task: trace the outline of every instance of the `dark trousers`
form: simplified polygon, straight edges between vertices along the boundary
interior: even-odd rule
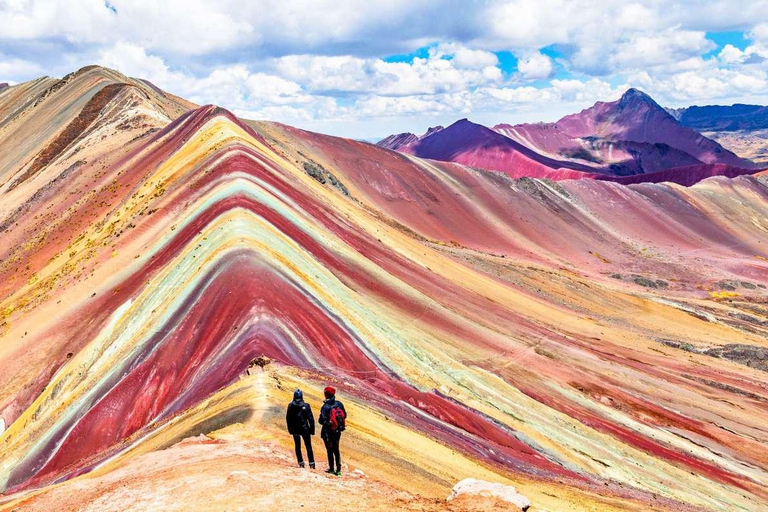
[[[335,471],[341,471],[341,467],[340,450],[339,446],[341,434],[327,433],[323,439],[326,447],[329,469],[334,470],[334,460],[335,462]]]
[[[293,435],[294,442],[295,446],[295,451],[298,463],[303,464],[303,459],[301,445],[301,439],[303,438],[307,453],[307,456],[310,464],[314,464],[314,458],[311,441],[311,435],[308,433],[300,435]]]

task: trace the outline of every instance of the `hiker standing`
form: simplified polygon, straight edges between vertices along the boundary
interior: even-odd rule
[[[341,476],[341,464],[339,444],[342,431],[345,431],[345,422],[347,415],[343,404],[335,398],[336,391],[333,387],[329,386],[324,389],[325,400],[320,413],[319,422],[322,426],[321,437],[324,441],[327,453],[329,467],[325,472]]]
[[[315,435],[315,427],[314,420],[310,405],[303,401],[303,392],[298,388],[294,393],[293,400],[288,406],[286,416],[287,427],[290,434],[294,437],[295,451],[298,463],[301,468],[305,467],[302,455],[301,444],[302,437],[306,448],[310,469],[315,469],[315,464],[311,441],[311,436]]]

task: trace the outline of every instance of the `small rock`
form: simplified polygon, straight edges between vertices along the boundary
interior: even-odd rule
[[[262,355],[250,361],[248,368],[246,370],[247,375],[253,375],[258,367],[262,369],[269,365],[273,361],[269,357]]]
[[[527,511],[531,504],[528,498],[517,492],[515,487],[497,483],[492,483],[471,478],[467,478],[457,483],[453,488],[451,493],[447,498],[447,502],[463,495],[478,495],[496,498],[514,505],[523,511]]]

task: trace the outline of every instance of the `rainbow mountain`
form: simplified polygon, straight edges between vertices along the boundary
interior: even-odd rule
[[[531,510],[756,510],[768,506],[768,291],[768,181],[761,174],[706,179],[689,187],[668,183],[625,184],[595,180],[521,179],[456,163],[428,160],[361,142],[313,133],[275,123],[242,120],[218,106],[196,106],[147,83],[101,67],[86,67],[60,80],[45,78],[0,89],[0,195],[2,202],[0,273],[0,509],[109,508],[231,508],[286,493],[309,506],[327,484],[356,498],[339,509],[470,510],[443,500],[457,481],[469,477],[512,485],[532,502]],[[351,414],[341,449],[351,476],[333,481],[289,471],[292,443],[284,428],[284,409],[298,386],[317,409],[321,388],[334,384]]]

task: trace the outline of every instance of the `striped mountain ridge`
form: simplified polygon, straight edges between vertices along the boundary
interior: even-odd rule
[[[428,161],[364,143],[309,132],[276,123],[245,121],[212,104],[194,109],[138,81],[117,80],[108,98],[96,96],[111,84],[82,77],[109,73],[91,67],[35,103],[37,84],[13,86],[15,117],[1,136],[18,141],[49,117],[50,128],[3,175],[3,248],[0,265],[1,335],[0,414],[7,428],[0,436],[0,507],[39,506],[68,485],[84,486],[192,435],[204,433],[229,446],[255,434],[265,443],[285,443],[281,416],[292,391],[285,382],[319,390],[329,381],[339,388],[350,411],[348,459],[375,480],[431,497],[444,496],[455,481],[473,474],[512,484],[539,506],[579,509],[756,509],[768,503],[765,372],[732,352],[765,350],[765,287],[768,283],[768,188],[761,177],[711,178],[692,186],[518,179],[453,163]],[[244,376],[252,360],[264,356],[273,361],[262,374]],[[61,139],[74,121],[78,135]]]

